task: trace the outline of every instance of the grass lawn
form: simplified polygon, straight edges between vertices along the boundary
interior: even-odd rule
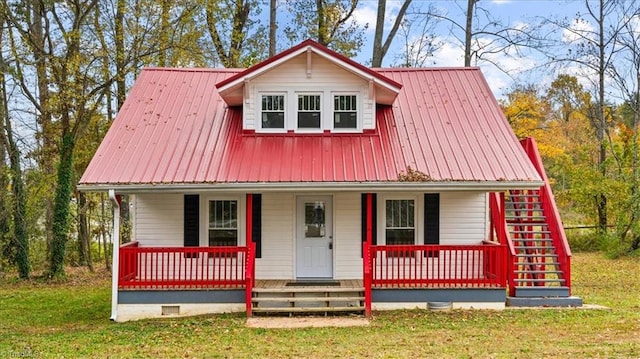
[[[585,303],[609,306],[611,310],[583,310],[567,309],[429,312],[425,310],[376,312],[369,327],[294,329],[250,329],[245,326],[246,318],[241,314],[115,323],[110,322],[110,285],[107,273],[91,275],[86,273],[73,274],[70,282],[62,284],[45,284],[35,281],[20,283],[5,279],[0,280],[0,358],[89,357],[146,357],[161,358],[170,357],[227,358],[262,357],[273,358],[294,357],[317,358],[337,357],[357,358],[361,357],[454,358],[569,358],[640,358],[640,258],[609,260],[598,254],[577,253],[573,258],[573,292],[584,299]]]

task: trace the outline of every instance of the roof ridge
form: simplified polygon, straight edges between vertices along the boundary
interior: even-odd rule
[[[199,68],[195,67],[193,68],[171,67],[144,67],[141,71],[151,71],[174,72],[196,72],[219,73],[237,73],[242,71],[245,69],[237,68]]]

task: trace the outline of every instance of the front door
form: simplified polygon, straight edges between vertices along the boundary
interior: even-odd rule
[[[296,274],[298,278],[331,278],[333,275],[333,248],[332,215],[332,200],[331,196],[306,196],[297,198],[297,236],[296,245],[297,251],[296,255],[297,267]]]

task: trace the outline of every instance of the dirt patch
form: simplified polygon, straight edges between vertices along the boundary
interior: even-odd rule
[[[247,319],[246,327],[253,328],[265,328],[269,329],[274,328],[299,328],[332,327],[342,327],[365,326],[369,326],[369,320],[365,318],[339,317],[253,317]]]

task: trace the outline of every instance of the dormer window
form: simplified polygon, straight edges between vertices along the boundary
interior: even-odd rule
[[[264,129],[285,129],[285,94],[263,94],[261,97],[261,127]]]
[[[318,94],[299,94],[298,97],[297,120],[298,120],[297,127],[300,129],[321,129],[321,96]]]
[[[357,95],[334,95],[333,108],[333,126],[337,129],[356,129],[358,125],[357,106]]]

